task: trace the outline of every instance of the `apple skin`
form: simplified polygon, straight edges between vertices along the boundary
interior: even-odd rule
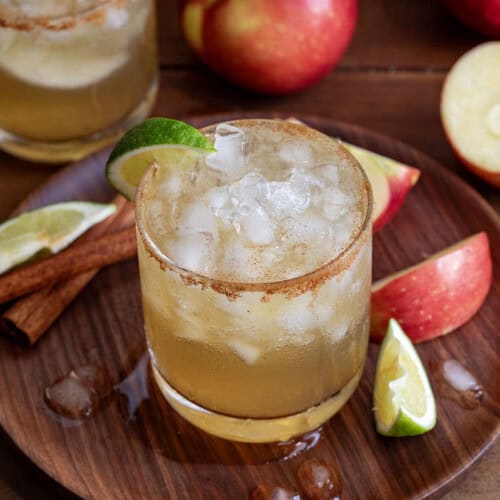
[[[371,327],[370,340],[377,342],[383,341],[389,319],[394,318],[399,322],[407,335],[416,344],[449,333],[470,320],[482,305],[489,291],[492,281],[492,263],[488,238],[484,231],[462,241],[436,254],[419,264],[380,280],[373,285],[371,297]]]
[[[390,196],[386,205],[381,211],[373,223],[373,231],[375,232],[379,230],[390,221],[401,207],[408,193],[418,180],[420,175],[420,170],[401,164],[397,172],[396,170],[392,175],[387,177],[387,181],[389,185]]]
[[[416,184],[420,176],[420,170],[363,148],[344,142],[344,147],[358,160],[366,174],[370,182],[372,189],[374,201],[373,222],[373,232],[378,231],[391,220],[401,207],[410,189]]]
[[[465,24],[470,27],[485,35],[496,39],[500,38],[500,0],[443,0],[443,2],[454,14],[458,18]]]
[[[357,0],[186,0],[181,13],[184,33],[191,47],[199,54],[203,61],[221,75],[241,86],[265,94],[287,94],[297,92],[311,85],[327,74],[339,60],[351,40],[357,19]]]

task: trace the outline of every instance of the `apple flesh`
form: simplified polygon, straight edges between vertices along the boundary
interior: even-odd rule
[[[189,44],[199,54],[203,61],[221,75],[235,83],[258,92],[269,94],[285,94],[300,91],[322,78],[338,61],[350,42],[357,19],[357,0],[186,0],[181,11],[184,34]]]
[[[420,175],[420,170],[406,165],[384,156],[372,152],[363,148],[343,142],[344,145],[358,161],[366,173],[372,188],[374,204],[373,215],[373,232],[378,231],[392,219],[403,203],[409,191],[415,184],[418,180]]]
[[[376,282],[372,287],[371,302],[371,329],[370,338],[374,341],[382,341],[390,318],[396,319],[413,342],[418,343],[449,333],[470,320],[482,305],[489,291],[492,280],[492,263],[488,238],[486,232],[481,232],[458,243],[434,255],[421,263]]]
[[[495,38],[500,38],[500,0],[444,0],[445,5],[465,24],[483,34]]]
[[[441,98],[441,120],[450,145],[466,167],[493,186],[500,187],[500,42],[487,42],[474,48],[462,56],[451,69],[445,80]]]

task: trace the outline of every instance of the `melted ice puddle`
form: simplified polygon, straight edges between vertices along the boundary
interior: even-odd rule
[[[126,418],[128,422],[132,421],[136,419],[137,412],[140,406],[145,400],[149,399],[148,380],[149,354],[144,353],[138,361],[130,373],[120,382],[114,386],[114,390],[125,397],[126,401]]]

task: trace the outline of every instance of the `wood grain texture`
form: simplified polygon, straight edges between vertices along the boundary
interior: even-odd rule
[[[222,498],[245,498],[258,482],[269,481],[296,487],[295,470],[305,458],[317,457],[335,465],[341,473],[344,483],[344,498],[405,498],[441,494],[451,481],[485,450],[499,432],[499,419],[487,404],[467,412],[454,402],[437,396],[439,424],[434,431],[422,437],[394,440],[378,436],[374,430],[370,411],[374,361],[379,347],[371,346],[366,370],[359,389],[346,407],[325,426],[324,436],[315,448],[288,462],[261,463],[274,454],[272,446],[234,444],[205,435],[177,417],[150,384],[151,397],[140,405],[136,418],[129,421],[123,414],[123,400],[115,396],[95,417],[75,426],[65,427],[47,411],[42,400],[43,388],[73,368],[92,362],[106,364],[115,383],[129,372],[144,349],[136,263],[128,262],[103,270],[33,350],[25,351],[0,338],[0,422],[25,453],[52,476],[83,497],[104,498]],[[417,347],[426,365],[452,357],[464,364],[483,384],[490,402],[500,404],[500,391],[496,379],[500,364],[500,338],[498,334],[498,310],[500,303],[500,223],[497,215],[474,191],[431,159],[408,146],[359,128],[305,116],[305,121],[332,134],[422,168],[423,176],[394,220],[376,236],[374,243],[374,278],[415,263],[432,253],[474,232],[486,230],[490,236],[495,268],[494,285],[483,308],[475,318],[457,332]],[[76,191],[84,197],[97,200],[109,199],[111,194],[102,177],[104,155],[99,155],[57,175],[23,203],[22,209],[74,196]],[[194,120],[197,126],[207,120]]]

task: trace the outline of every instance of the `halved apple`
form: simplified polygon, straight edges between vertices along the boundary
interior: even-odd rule
[[[381,341],[384,337],[389,319],[394,318],[399,322],[410,339],[415,343],[425,341],[450,332],[470,320],[483,304],[492,283],[492,263],[488,238],[486,232],[481,232],[445,249],[419,264],[411,267],[374,283],[371,296],[371,341]]]
[[[417,181],[420,175],[420,170],[403,164],[392,159],[372,152],[366,149],[344,142],[344,145],[359,162],[366,173],[372,187],[374,203],[373,218],[373,231],[377,231],[392,219],[401,206],[407,194]]]
[[[480,44],[463,55],[454,65],[446,77],[441,98],[441,118],[444,129],[451,146],[464,165],[480,177],[494,186],[500,187],[500,41]]]

